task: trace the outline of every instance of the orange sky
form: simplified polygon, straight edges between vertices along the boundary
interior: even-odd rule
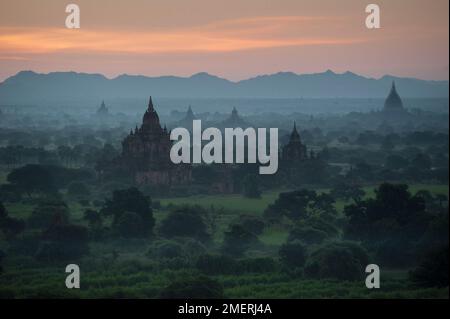
[[[33,70],[38,72],[67,71],[102,73],[111,78],[123,73],[150,75],[180,75],[185,76],[204,71],[233,80],[237,80],[261,74],[289,71],[300,73],[321,72],[328,69],[338,72],[351,71],[368,76],[377,77],[387,74],[439,80],[449,78],[449,35],[448,0],[392,0],[388,1],[334,0],[275,0],[163,0],[87,0],[69,1],[43,0],[0,0],[0,81],[22,70]],[[365,6],[372,1],[381,7],[381,29],[369,30],[365,27]],[[81,29],[71,30],[65,28],[65,6],[70,3],[79,4],[81,12]]]

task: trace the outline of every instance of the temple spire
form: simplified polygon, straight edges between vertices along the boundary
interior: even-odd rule
[[[396,89],[395,80],[392,81],[391,90],[391,94],[397,94],[396,91]]]
[[[151,95],[149,98],[148,107],[148,111],[150,112],[154,112],[154,108],[152,100],[152,99]]]
[[[294,124],[293,129],[291,133],[290,140],[293,141],[300,141],[300,136],[297,130],[296,123],[296,121],[294,121]]]
[[[403,110],[403,104],[401,99],[396,90],[396,87],[395,82],[393,79],[391,89],[388,96],[385,101],[384,108],[385,111],[392,110]]]

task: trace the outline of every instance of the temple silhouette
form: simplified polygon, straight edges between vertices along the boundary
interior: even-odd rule
[[[290,136],[289,142],[283,147],[282,152],[282,160],[285,162],[289,162],[302,161],[308,158],[307,153],[307,149],[305,145],[301,141],[300,135],[297,130],[295,121],[294,126]]]
[[[395,82],[393,80],[390,92],[385,101],[383,111],[386,115],[401,115],[406,113],[406,111],[403,105],[403,103],[396,89]]]
[[[144,114],[141,126],[131,130],[129,134],[122,142],[122,152],[120,156],[113,161],[113,166],[118,170],[132,173],[137,184],[163,185],[169,186],[174,185],[185,184],[191,182],[191,166],[188,164],[173,164],[170,158],[170,151],[172,144],[170,137],[170,133],[165,126],[162,129],[159,118],[150,96],[147,109]]]

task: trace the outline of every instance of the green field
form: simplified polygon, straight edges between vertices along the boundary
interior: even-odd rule
[[[278,196],[279,193],[287,190],[279,190],[277,191],[271,191],[263,193],[260,199],[249,199],[239,194],[219,195],[203,195],[187,197],[182,197],[164,198],[160,199],[161,204],[165,206],[170,204],[179,205],[183,204],[194,205],[199,205],[206,208],[213,206],[216,208],[223,208],[234,211],[237,213],[254,214],[259,215],[264,211],[268,204],[273,203]],[[427,190],[434,194],[443,194],[448,195],[449,188],[448,185],[422,184],[413,184],[408,187],[413,194],[420,190]],[[368,186],[363,188],[368,197],[374,196],[374,190],[377,186]],[[345,204],[343,201],[337,201],[336,206],[338,210],[342,209]],[[328,192],[330,189],[317,189],[318,192]]]

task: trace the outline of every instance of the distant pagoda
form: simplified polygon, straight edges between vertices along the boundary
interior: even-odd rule
[[[230,116],[221,123],[221,127],[224,127],[233,128],[239,127],[244,128],[252,126],[240,117],[236,108],[234,106]]]
[[[402,101],[396,90],[395,81],[394,82],[393,80],[391,89],[389,94],[385,101],[384,105],[383,112],[390,114],[400,114],[405,112],[404,106]]]
[[[282,160],[286,162],[293,162],[302,161],[307,159],[307,149],[305,145],[301,141],[300,135],[297,130],[295,121],[294,126],[290,136],[289,142],[283,147],[282,152]]]
[[[186,115],[183,120],[186,121],[192,122],[196,118],[194,114],[190,105],[189,105]]]
[[[185,115],[181,120],[176,123],[176,126],[181,127],[183,127],[191,131],[192,129],[193,124],[193,120],[197,119],[197,118],[194,114],[190,105],[189,104],[188,110],[187,110]]]
[[[100,116],[104,116],[109,114],[109,111],[104,102],[103,100],[99,109],[98,109],[96,113]]]

